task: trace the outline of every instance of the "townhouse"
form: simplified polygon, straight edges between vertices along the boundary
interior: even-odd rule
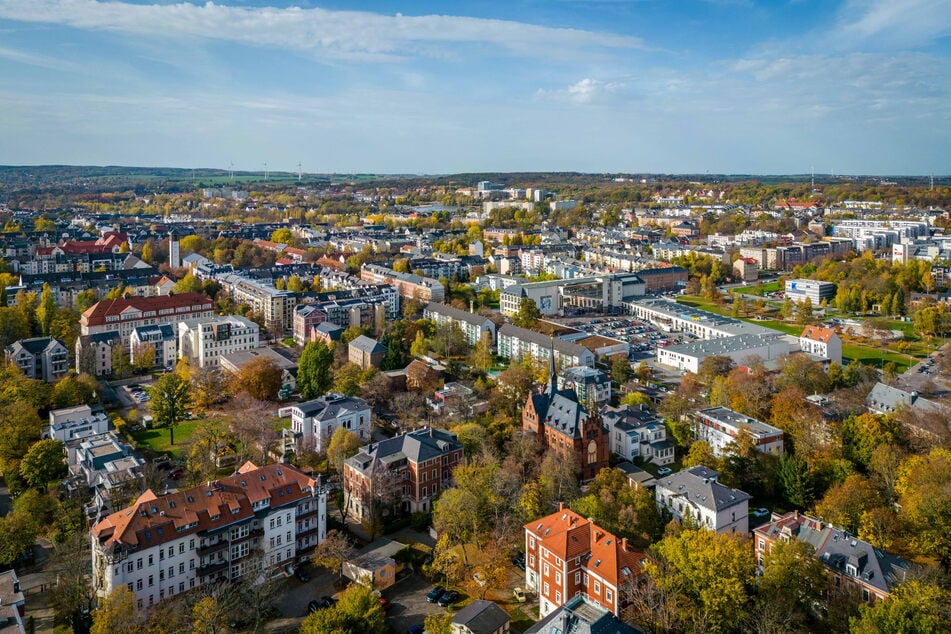
[[[68,350],[60,340],[49,337],[37,337],[16,341],[5,348],[5,355],[8,362],[17,366],[25,377],[52,383],[65,376],[69,370]]]
[[[91,529],[92,559],[92,587],[99,597],[106,596],[122,584],[135,594],[137,607],[142,609],[201,585],[223,581],[235,581],[250,573],[271,575],[308,557],[310,552],[325,538],[326,516],[326,490],[318,481],[289,465],[275,464],[259,467],[248,461],[233,476],[161,496],[147,490],[129,507],[111,514],[97,522]]]
[[[330,393],[309,401],[282,408],[278,411],[281,417],[288,416],[292,418],[291,429],[304,445],[313,446],[317,452],[324,451],[330,438],[339,427],[355,433],[362,441],[370,441],[371,423],[371,408],[367,402],[359,398]]]
[[[646,408],[627,406],[615,408],[609,406],[602,409],[601,415],[609,435],[609,443],[611,452],[626,460],[632,461],[636,458],[661,466],[674,462],[674,444],[667,439],[667,431],[663,421]]]
[[[841,364],[842,360],[842,340],[833,330],[819,326],[811,325],[805,328],[799,338],[800,349],[807,354]]]
[[[623,607],[624,586],[633,582],[641,572],[645,557],[644,553],[631,547],[625,538],[620,539],[560,503],[558,511],[538,520],[525,524],[526,586],[538,595],[540,616],[544,618],[575,598],[579,596],[619,616]]]
[[[676,519],[683,520],[689,516],[696,525],[720,533],[736,533],[745,534],[749,531],[748,520],[748,507],[751,496],[743,491],[725,486],[718,482],[719,472],[704,466],[697,466],[662,478],[658,478],[655,485],[655,494],[658,507],[667,509]]]

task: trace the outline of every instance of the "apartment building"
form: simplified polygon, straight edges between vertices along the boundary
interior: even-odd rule
[[[693,429],[695,439],[706,441],[712,448],[714,455],[721,457],[729,452],[729,445],[737,440],[742,433],[751,436],[758,452],[782,456],[784,452],[783,431],[777,428],[725,407],[715,407],[697,411],[693,415]]]
[[[531,358],[537,362],[547,364],[553,348],[556,367],[560,369],[575,366],[584,366],[595,367],[595,356],[593,352],[584,346],[557,338],[552,339],[547,335],[509,324],[505,324],[498,329],[498,341],[497,346],[499,356],[508,359],[514,359]]]
[[[811,325],[806,327],[799,338],[800,348],[805,353],[834,362],[842,364],[842,340],[832,329]]]
[[[49,411],[49,425],[43,429],[43,438],[50,438],[65,443],[78,439],[105,433],[109,428],[109,419],[103,410],[99,406],[94,411],[89,405],[80,405],[78,406],[58,409]]]
[[[733,533],[748,534],[748,507],[751,496],[743,491],[725,486],[718,482],[719,472],[704,466],[696,466],[689,469],[658,479],[655,486],[655,494],[658,507],[665,508],[677,519],[683,520],[689,515],[694,523],[702,527],[720,533]]]
[[[364,369],[371,367],[379,368],[381,365],[387,353],[387,348],[378,341],[364,335],[360,335],[351,341],[348,346],[348,360]]]
[[[475,346],[488,333],[491,342],[495,343],[496,333],[496,327],[493,321],[482,315],[473,313],[440,303],[431,302],[425,307],[423,317],[431,320],[438,324],[454,324],[460,328],[470,346]]]
[[[87,373],[96,377],[112,375],[113,370],[113,353],[124,355],[125,351],[122,347],[119,331],[108,331],[89,335],[82,335],[76,338],[74,353],[77,373]]]
[[[602,409],[601,415],[608,432],[611,452],[626,460],[632,461],[636,458],[661,466],[672,463],[675,459],[673,443],[667,439],[667,431],[663,420],[644,407],[627,406],[615,408],[609,406]]]
[[[149,297],[133,297],[101,301],[86,310],[80,318],[80,335],[92,335],[114,331],[118,333],[122,346],[129,346],[131,335],[134,328],[142,326],[169,324],[173,325],[186,320],[212,318],[214,305],[208,297],[195,293],[183,293],[178,295]]]
[[[620,539],[562,504],[558,511],[538,520],[525,524],[526,586],[538,595],[540,616],[544,618],[579,595],[617,616],[622,612],[624,586],[633,582],[641,572],[645,554],[629,546],[626,539]]]
[[[814,555],[824,566],[835,587],[854,588],[860,595],[863,602],[872,603],[888,598],[894,586],[904,580],[911,567],[910,562],[877,548],[849,533],[811,516],[793,511],[780,516],[774,515],[770,521],[754,529],[753,534],[758,565],[763,566],[765,558],[772,546],[780,541],[798,540],[808,543],[814,550]]]
[[[432,502],[439,493],[452,485],[452,470],[463,461],[463,449],[455,435],[447,431],[433,428],[424,428],[362,447],[357,454],[347,459],[344,466],[344,491],[348,513],[360,521],[371,515],[376,499],[389,493],[403,513],[428,512],[432,511]]]
[[[612,393],[611,379],[603,372],[595,368],[586,366],[566,367],[558,373],[558,390],[573,390],[579,402],[583,404],[590,411],[594,411],[609,403]]]
[[[49,337],[38,337],[18,340],[5,348],[5,355],[8,362],[16,365],[27,378],[42,380],[48,383],[54,382],[65,376],[69,370],[68,350],[62,342],[57,339]]]
[[[400,273],[384,266],[373,264],[364,264],[361,268],[360,277],[365,281],[376,284],[388,284],[396,287],[400,296],[405,299],[414,299],[424,302],[440,302],[445,300],[445,289],[439,281],[433,278],[420,276],[409,273]]]
[[[172,325],[166,324],[143,326],[134,328],[130,336],[130,362],[134,364],[143,355],[152,354],[152,366],[161,368],[175,365],[178,358],[178,343],[175,329]]]
[[[263,282],[238,275],[224,275],[219,280],[227,290],[236,304],[246,304],[256,313],[262,316],[266,327],[271,334],[280,334],[291,331],[293,324],[293,310],[298,302],[296,294],[285,290],[279,290],[268,282]]]
[[[97,596],[104,597],[123,584],[136,595],[137,608],[143,609],[204,584],[239,579],[249,573],[272,574],[303,559],[324,539],[326,527],[326,491],[318,481],[289,465],[275,464],[259,467],[248,461],[233,476],[161,496],[147,490],[129,507],[101,519],[91,529],[92,555],[92,584]]]
[[[354,433],[363,441],[370,441],[371,419],[371,409],[368,403],[362,399],[331,393],[309,401],[282,408],[279,412],[280,417],[292,416],[292,431],[306,444],[312,444],[317,452],[325,451],[327,443],[334,432],[341,427]]]
[[[242,351],[253,350],[259,347],[259,325],[242,316],[233,315],[184,321],[178,324],[178,343],[179,357],[187,360],[194,366],[204,368],[219,368],[223,356]]]

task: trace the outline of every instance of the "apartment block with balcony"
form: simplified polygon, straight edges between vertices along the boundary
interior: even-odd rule
[[[69,370],[69,360],[68,351],[62,342],[57,339],[49,337],[40,337],[19,340],[6,347],[5,352],[7,360],[17,366],[26,377],[52,383],[65,376]]]
[[[117,332],[123,346],[128,348],[132,332],[136,327],[167,324],[174,325],[185,320],[213,318],[213,301],[207,297],[196,293],[183,293],[178,295],[149,297],[134,297],[101,301],[86,310],[80,318],[81,335],[93,335],[101,333]]]
[[[259,326],[247,318],[235,315],[185,321],[178,324],[179,356],[198,367],[220,368],[222,357],[238,352],[257,349],[259,345]]]
[[[105,596],[123,584],[135,594],[138,608],[142,609],[205,584],[237,580],[249,574],[269,576],[279,574],[305,558],[325,538],[326,516],[326,491],[317,480],[288,465],[276,464],[259,467],[249,461],[228,478],[161,496],[147,490],[129,507],[101,519],[91,528],[93,587],[99,597]]]

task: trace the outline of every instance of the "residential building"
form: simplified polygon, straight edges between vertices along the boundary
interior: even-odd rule
[[[575,366],[584,366],[595,367],[595,356],[592,351],[576,343],[572,343],[559,338],[553,338],[538,332],[518,327],[511,324],[505,324],[498,329],[498,355],[507,359],[517,359],[530,358],[539,363],[547,363],[553,347],[556,366],[560,369]]]
[[[140,326],[133,329],[130,338],[130,349],[129,354],[131,363],[135,364],[137,360],[151,355],[153,367],[161,368],[175,365],[178,358],[178,340],[173,326],[168,324]]]
[[[748,533],[748,507],[751,496],[743,491],[725,486],[718,482],[719,472],[703,466],[696,466],[656,480],[655,494],[658,507],[667,509],[676,519],[683,520],[689,515],[696,524],[704,528],[720,533]]]
[[[509,286],[500,292],[500,311],[512,317],[518,313],[522,299],[527,298],[533,301],[543,316],[550,316],[583,312],[595,312],[602,313],[611,308],[622,308],[626,303],[644,295],[647,288],[639,273],[615,273],[593,276],[525,283]]]
[[[102,300],[85,311],[80,319],[81,335],[90,335],[117,331],[123,348],[129,346],[131,335],[134,328],[142,326],[168,324],[173,325],[186,320],[213,318],[214,303],[208,297],[195,293],[183,293],[178,295],[147,297],[132,297],[110,300]]]
[[[125,350],[122,346],[119,331],[107,331],[89,335],[80,335],[76,340],[74,353],[77,373],[86,373],[98,377],[111,375],[113,371],[113,353],[124,354]]]
[[[601,469],[608,465],[610,447],[608,433],[598,412],[586,410],[572,390],[558,390],[554,356],[549,356],[549,383],[543,392],[530,394],[522,410],[522,430],[535,434],[540,444],[548,450],[554,452],[566,461],[575,462],[580,469],[581,481],[591,481]]]
[[[319,341],[332,348],[334,347],[336,342],[340,340],[345,330],[344,328],[330,322],[321,322],[312,329],[312,340]]]
[[[427,512],[432,511],[432,501],[444,490],[452,485],[452,470],[463,460],[463,450],[454,433],[434,428],[423,428],[362,447],[357,454],[347,459],[344,466],[344,488],[347,512],[359,520],[369,517],[381,494],[385,493],[395,498],[402,513]]]
[[[0,634],[25,634],[26,630],[24,621],[25,611],[25,598],[16,571],[11,569],[0,574]]]
[[[476,599],[453,615],[450,624],[450,630],[452,634],[509,634],[510,630],[509,625],[511,618],[506,611],[501,608],[494,602],[482,599]]]
[[[269,576],[304,559],[325,538],[326,516],[326,492],[318,481],[289,465],[275,464],[259,467],[248,461],[230,477],[159,496],[148,489],[129,507],[101,519],[91,528],[93,589],[102,598],[124,584],[134,593],[140,610],[199,586],[227,580],[234,581],[250,573],[253,580],[262,572]]]
[[[106,432],[102,434],[72,441],[66,443],[67,464],[69,471],[68,488],[75,490],[86,490],[92,493],[92,499],[86,509],[89,517],[100,518],[104,509],[119,510],[112,505],[114,492],[126,489],[131,481],[136,496],[139,492],[140,472],[146,462],[135,453],[132,447],[123,441],[113,432]]]
[[[611,381],[607,374],[595,368],[587,366],[573,366],[562,369],[558,375],[558,390],[573,390],[579,402],[590,411],[595,411],[609,403],[612,393]]]
[[[921,413],[939,413],[943,410],[939,403],[921,397],[917,391],[907,391],[878,381],[866,398],[866,406],[869,412],[877,414],[891,414],[903,408],[911,409]]]
[[[752,258],[739,257],[733,264],[734,275],[744,282],[757,280],[760,267],[756,259]]]
[[[715,456],[720,457],[728,454],[730,444],[737,441],[741,434],[746,434],[751,438],[759,452],[782,456],[784,452],[783,431],[753,418],[725,407],[715,407],[697,411],[693,415],[694,439],[706,441],[711,447]]]
[[[761,566],[773,545],[780,541],[799,540],[811,545],[815,556],[823,564],[835,587],[853,588],[860,593],[862,602],[871,603],[887,599],[896,584],[903,582],[911,567],[910,562],[877,548],[849,533],[811,516],[793,511],[780,516],[774,515],[770,521],[753,530],[757,562]]]
[[[378,341],[364,335],[360,335],[352,340],[348,346],[348,359],[350,363],[354,363],[365,369],[372,367],[379,368],[388,350]]]
[[[219,368],[222,357],[236,352],[253,350],[259,347],[259,326],[255,322],[238,315],[225,316],[183,321],[178,324],[178,344],[180,358],[188,360],[193,366],[204,368]]]
[[[831,362],[842,363],[842,342],[840,337],[831,329],[819,326],[810,325],[805,328],[799,338],[800,348],[805,353],[822,358],[827,359]]]
[[[65,443],[74,440],[106,433],[109,428],[109,419],[103,410],[98,407],[94,410],[88,405],[80,405],[78,406],[58,409],[49,411],[49,425],[43,430],[43,438],[50,438]]]
[[[527,629],[524,634],[641,634],[641,632],[623,622],[613,613],[582,593],[573,597],[564,605],[556,609],[547,616]]]
[[[5,348],[5,355],[8,362],[16,365],[27,378],[42,380],[48,383],[52,383],[65,376],[69,370],[68,350],[60,340],[49,337],[36,337],[38,338],[23,339],[16,341]]]
[[[491,344],[495,342],[496,334],[496,327],[493,321],[484,316],[455,308],[445,304],[430,302],[426,307],[423,314],[424,318],[432,320],[437,324],[453,324],[458,326],[464,335],[469,345],[474,346],[482,340],[484,336],[489,335]]]
[[[618,408],[608,407],[601,409],[601,415],[608,432],[611,452],[626,460],[632,460],[639,458],[646,462],[662,466],[672,463],[675,459],[673,443],[667,439],[666,427],[662,420],[645,407],[626,406]]]
[[[313,304],[297,305],[294,310],[292,321],[293,327],[293,336],[295,343],[299,346],[303,346],[308,342],[313,340],[313,329],[319,324],[326,320],[326,314],[321,311]]]
[[[268,282],[263,282],[238,275],[232,274],[218,278],[222,285],[229,293],[236,305],[246,304],[256,313],[262,316],[268,332],[275,335],[279,335],[292,330],[293,326],[293,312],[297,302],[297,295],[289,291],[278,289]]]
[[[615,615],[619,615],[623,606],[624,586],[633,582],[640,573],[646,554],[629,546],[626,539],[620,539],[561,504],[557,512],[524,525],[525,532],[526,586],[538,595],[540,617],[547,617],[560,607],[576,599],[579,594],[595,605]]]
[[[364,280],[376,284],[389,284],[396,287],[401,297],[405,299],[414,299],[424,302],[442,302],[445,298],[445,290],[442,284],[437,280],[408,273],[400,273],[386,267],[374,264],[364,264],[361,268],[360,278]]]
[[[823,300],[830,301],[834,300],[836,293],[836,285],[832,283],[807,279],[785,280],[785,296],[795,302],[800,303],[804,301],[808,298],[815,307],[818,307]]]
[[[301,442],[313,447],[318,453],[326,450],[326,444],[336,429],[343,428],[354,433],[363,441],[370,441],[371,421],[371,409],[368,403],[362,399],[330,393],[316,399],[282,408],[279,412],[280,417],[292,416],[292,431],[301,438]]]

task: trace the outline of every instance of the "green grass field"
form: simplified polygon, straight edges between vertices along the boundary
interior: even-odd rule
[[[204,420],[193,420],[180,423],[175,427],[175,446],[171,445],[169,428],[151,428],[132,433],[132,437],[139,447],[149,449],[156,454],[166,454],[173,458],[180,458],[195,431]]]
[[[761,296],[767,293],[779,292],[783,287],[779,281],[772,281],[766,283],[733,289],[737,292],[748,295],[759,295]]]

